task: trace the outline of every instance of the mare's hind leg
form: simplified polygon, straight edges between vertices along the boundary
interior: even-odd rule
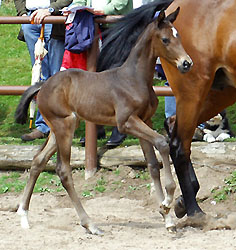
[[[159,210],[165,221],[165,225],[168,231],[173,232],[177,231],[176,230],[175,224],[169,212],[171,207],[171,204],[173,200],[174,192],[176,187],[171,171],[170,166],[169,164],[165,165],[164,164],[165,174],[165,181],[166,197],[164,196],[161,183],[160,176],[160,167],[155,154],[152,144],[147,141],[140,139],[140,144],[142,148],[147,164],[149,171],[155,187],[157,202],[158,202]]]
[[[56,121],[56,124],[53,124],[54,130],[56,137],[58,153],[57,158],[57,164],[56,171],[60,178],[63,186],[66,190],[78,214],[81,221],[81,225],[87,229],[90,233],[95,234],[102,234],[102,231],[94,225],[84,209],[76,193],[74,186],[70,164],[71,146],[75,128],[76,124],[76,120],[73,117],[69,116],[67,117]]]
[[[48,139],[47,140],[44,145],[37,154],[34,158],[31,166],[29,179],[24,190],[23,196],[17,212],[21,217],[21,224],[22,228],[29,228],[28,215],[29,205],[33,190],[37,179],[39,175],[43,170],[46,164],[50,158],[56,151],[56,143],[54,134],[51,132]]]

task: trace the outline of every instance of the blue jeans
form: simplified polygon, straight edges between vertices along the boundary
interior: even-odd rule
[[[60,70],[61,65],[64,52],[64,41],[57,40],[53,39],[50,39],[52,27],[52,24],[45,24],[44,38],[45,40],[45,48],[48,52],[44,58],[42,62],[42,73],[43,77],[42,80],[46,80]],[[29,24],[22,24],[22,28],[24,33],[24,37],[29,51],[32,67],[35,63],[35,59],[34,52],[35,44],[40,36],[41,25]],[[38,111],[36,116],[35,125],[38,130],[45,134],[49,133],[50,129],[45,122],[39,111]]]
[[[166,118],[167,118],[176,114],[176,101],[174,96],[166,96],[165,99],[165,114]],[[169,86],[168,81],[167,83],[166,81],[165,86]]]
[[[51,38],[49,41],[48,48],[49,68],[49,75],[51,76],[53,75],[59,71],[61,66],[64,53],[64,41],[58,40]],[[48,134],[50,130],[50,128],[48,127],[39,111],[38,110],[35,122],[35,125],[37,129],[45,134]]]

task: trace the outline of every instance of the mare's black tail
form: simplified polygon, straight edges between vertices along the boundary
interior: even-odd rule
[[[16,123],[23,124],[25,124],[27,120],[28,114],[28,110],[30,103],[34,96],[38,93],[41,88],[41,87],[44,82],[42,81],[41,81],[30,87],[24,92],[21,98],[20,102],[17,107],[15,114],[15,119]]]

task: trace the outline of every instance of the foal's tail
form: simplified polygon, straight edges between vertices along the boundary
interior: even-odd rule
[[[30,103],[34,96],[38,93],[41,88],[41,87],[44,82],[45,81],[41,81],[30,87],[24,92],[21,98],[20,102],[17,107],[15,114],[15,119],[16,123],[23,124],[25,124],[27,120],[28,114],[28,110]]]

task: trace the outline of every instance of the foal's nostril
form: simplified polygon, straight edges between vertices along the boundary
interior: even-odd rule
[[[191,65],[186,59],[183,63],[183,67],[186,69],[190,68]]]

